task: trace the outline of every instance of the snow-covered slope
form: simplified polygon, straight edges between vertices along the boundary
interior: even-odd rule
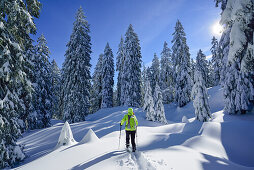
[[[86,121],[70,125],[74,138],[78,143],[74,143],[68,146],[64,145],[55,150],[54,149],[57,143],[62,128],[64,123],[55,121],[53,126],[45,129],[32,131],[25,134],[19,141],[20,144],[24,144],[26,153],[29,157],[17,169],[33,170],[36,169],[48,170],[67,169],[166,169],[213,169],[254,169],[254,147],[253,143],[254,139],[254,114],[240,115],[233,116],[223,114],[222,90],[218,87],[209,89],[209,101],[213,117],[212,122],[203,123],[194,120],[194,110],[191,103],[182,108],[178,108],[173,104],[165,105],[166,116],[168,120],[169,124],[165,125],[145,120],[145,114],[141,109],[135,108],[134,111],[139,121],[137,137],[137,147],[138,151],[135,154],[124,151],[125,141],[125,134],[123,129],[119,148],[119,122],[127,111],[127,107],[117,107],[101,110],[94,114],[88,116]],[[182,116],[187,116],[188,122],[184,117],[186,123],[182,123]]]

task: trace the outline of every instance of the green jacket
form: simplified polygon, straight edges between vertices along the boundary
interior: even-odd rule
[[[121,121],[121,125],[125,124],[123,123],[126,122],[125,126],[125,130],[130,131],[135,131],[137,126],[138,126],[138,122],[136,117],[132,111],[132,113],[130,112],[129,111],[127,115],[126,113]]]

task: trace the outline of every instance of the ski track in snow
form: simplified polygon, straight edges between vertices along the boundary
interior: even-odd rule
[[[146,158],[145,154],[139,151],[134,152],[136,153],[130,151],[126,151],[127,156],[123,159],[117,161],[120,166],[132,169],[152,170],[156,170],[156,169],[153,164],[158,164],[162,165],[163,164],[163,160],[157,162],[153,160],[148,160],[150,159]]]

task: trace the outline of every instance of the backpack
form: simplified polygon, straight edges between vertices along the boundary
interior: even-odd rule
[[[133,115],[128,115],[128,121],[127,126],[132,129],[132,128],[136,128],[136,123],[135,122],[134,115],[135,115],[133,111]]]

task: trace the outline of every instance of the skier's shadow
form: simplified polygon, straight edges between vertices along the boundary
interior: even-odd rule
[[[113,151],[102,155],[98,157],[99,156],[94,157],[82,164],[77,165],[70,169],[73,170],[81,170],[86,169],[100,162],[115,156],[120,155],[125,153],[125,151]]]

